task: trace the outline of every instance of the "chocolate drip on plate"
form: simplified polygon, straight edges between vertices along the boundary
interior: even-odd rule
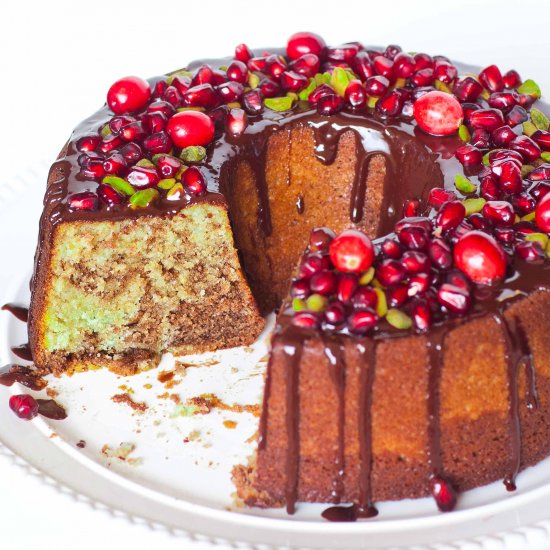
[[[32,353],[31,351],[28,343],[17,346],[11,347],[11,351],[18,357],[24,360],[32,362],[33,360]]]
[[[67,414],[64,408],[55,401],[51,399],[36,399],[39,406],[38,413],[47,418],[54,420],[62,420],[67,418]]]
[[[19,320],[23,322],[27,322],[28,318],[28,308],[11,303],[6,303],[8,304],[3,305],[1,309],[10,312],[15,317]]]

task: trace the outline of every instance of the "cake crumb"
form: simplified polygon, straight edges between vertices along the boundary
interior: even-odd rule
[[[133,389],[128,387],[126,384],[121,384],[123,385],[118,386],[118,389],[122,390],[122,391],[127,393],[129,394],[134,393],[134,391]]]
[[[200,431],[196,430],[194,430],[190,432],[183,440],[184,443],[188,443],[189,442],[198,440],[200,437]]]
[[[142,459],[138,457],[130,457],[136,448],[135,444],[127,442],[123,442],[116,448],[111,448],[108,444],[104,444],[101,450],[102,455],[108,459],[108,466],[115,460],[124,462],[131,466],[137,466],[142,463]]]
[[[200,396],[189,398],[186,403],[188,407],[194,407],[196,411],[192,414],[207,414],[214,408],[238,413],[247,412],[259,418],[261,411],[260,405],[238,404],[234,404],[230,405],[222,401],[219,397],[214,394],[202,394]]]
[[[56,389],[52,388],[47,388],[46,391],[47,396],[51,398],[52,399],[56,399],[54,398],[58,397],[59,393]]]
[[[157,398],[160,399],[166,399],[170,398],[170,394],[167,391],[162,394],[157,395]]]
[[[76,444],[77,447],[82,449],[86,447],[86,441],[82,440],[79,440]]]
[[[146,389],[151,389],[153,387],[152,384],[148,383],[147,383],[142,386]]]
[[[131,407],[135,411],[142,413],[146,411],[148,407],[145,403],[139,402],[134,401],[128,393],[123,393],[119,394],[116,394],[110,398],[114,403],[123,403]]]
[[[237,422],[232,420],[225,420],[223,423],[224,426],[229,429],[235,429],[237,425]]]
[[[158,374],[157,378],[159,382],[164,383],[171,381],[174,377],[175,373],[174,371],[162,371]]]

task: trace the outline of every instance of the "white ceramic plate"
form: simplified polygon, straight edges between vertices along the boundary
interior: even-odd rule
[[[13,452],[41,472],[43,476],[117,512],[175,532],[202,535],[211,540],[226,541],[247,547],[376,548],[411,546],[419,548],[499,548],[519,541],[524,547],[550,540],[550,459],[519,475],[517,493],[508,494],[500,482],[462,495],[456,512],[440,515],[431,499],[376,504],[381,514],[375,519],[349,524],[326,523],[320,516],[323,505],[300,505],[296,516],[290,517],[280,510],[241,509],[234,504],[230,473],[235,464],[243,463],[254,450],[253,436],[259,423],[257,415],[214,408],[209,414],[185,415],[185,409],[161,394],[176,395],[182,402],[202,394],[216,394],[225,404],[260,405],[269,328],[252,347],[178,359],[193,366],[178,369],[171,389],[157,379],[158,372],[175,370],[176,360],[166,355],[158,369],[126,379],[103,370],[50,380],[48,387],[59,392],[56,400],[68,409],[68,419],[54,422],[40,417],[30,422],[20,421],[6,405],[10,394],[28,391],[17,384],[10,388],[0,386],[0,444],[3,452]],[[20,180],[0,185],[0,257],[3,265],[0,275],[0,303],[13,302],[28,304],[28,289],[46,171],[44,164]],[[22,362],[10,353],[10,347],[26,342],[26,325],[3,311],[0,316],[0,363]],[[127,404],[114,403],[110,397],[130,389],[133,400],[148,405],[143,413],[132,410]],[[124,441],[136,447],[125,461],[102,452],[105,445],[114,450]],[[228,427],[226,421],[237,423],[234,428]],[[75,445],[83,439],[86,448]]]

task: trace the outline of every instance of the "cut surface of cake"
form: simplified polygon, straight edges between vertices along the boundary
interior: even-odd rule
[[[550,128],[536,83],[492,65],[480,71],[439,56],[406,53],[396,46],[381,50],[352,43],[330,48],[314,33],[296,33],[284,49],[253,52],[242,43],[231,58],[196,61],[183,70],[147,81],[129,76],[114,83],[107,95],[107,105],[79,125],[50,170],[35,262],[29,323],[29,342],[37,368],[58,375],[102,366],[127,375],[156,366],[162,353],[197,353],[253,343],[264,327],[264,315],[280,308],[272,340],[256,456],[234,472],[240,498],[249,505],[294,507],[298,501],[354,504],[327,512],[329,520],[374,516],[373,501],[433,495],[441,511],[453,508],[457,492],[503,478],[511,490],[518,471],[550,454],[550,376],[546,363],[549,330]]]

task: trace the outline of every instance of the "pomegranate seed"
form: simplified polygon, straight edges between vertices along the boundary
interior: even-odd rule
[[[377,295],[373,288],[369,287],[361,287],[356,290],[351,299],[354,310],[375,309],[378,301]]]
[[[472,112],[470,116],[469,123],[472,128],[482,128],[492,132],[504,124],[504,119],[501,111],[496,109],[482,109]]]
[[[412,313],[412,318],[415,325],[418,331],[423,332],[429,329],[432,323],[432,314],[430,308],[426,304],[422,303],[418,303],[413,306]]]
[[[425,68],[416,72],[410,79],[411,83],[416,87],[420,87],[431,86],[435,80],[434,73],[433,69],[429,68]]]
[[[145,137],[146,133],[141,122],[137,121],[136,122],[132,122],[124,126],[120,130],[119,135],[126,141],[141,141]]]
[[[317,34],[309,32],[299,32],[292,35],[287,42],[287,55],[292,61],[306,54],[314,54],[320,58],[322,57],[326,47],[325,41]]]
[[[144,114],[141,121],[144,129],[149,133],[156,133],[164,130],[166,126],[167,121],[167,117],[161,112],[153,112]]]
[[[155,99],[161,98],[165,91],[167,87],[167,82],[164,80],[160,80],[155,83],[152,94],[152,97]]]
[[[320,272],[313,275],[310,280],[310,288],[312,292],[327,296],[328,296],[334,293],[337,287],[337,281],[336,277],[332,271],[328,270],[325,270]]]
[[[96,193],[89,191],[78,193],[69,195],[67,199],[67,203],[70,210],[77,211],[93,211],[98,209],[99,205],[98,197]]]
[[[539,231],[535,224],[531,222],[524,221],[520,221],[513,226],[513,228],[516,232],[519,238],[525,237],[531,234],[535,233]]]
[[[406,251],[403,255],[401,261],[402,264],[407,273],[412,273],[425,272],[429,271],[430,267],[430,261],[427,255],[421,252],[415,251]]]
[[[462,272],[457,270],[454,270],[447,273],[445,281],[450,284],[458,287],[466,291],[470,292],[470,283],[468,279]]]
[[[371,311],[366,310],[364,311],[357,311],[350,315],[347,321],[350,332],[357,335],[363,335],[375,327],[378,321],[378,317],[375,313]]]
[[[333,47],[327,48],[326,54],[328,59],[331,61],[342,62],[349,64],[353,62],[353,60],[359,51],[360,49],[359,45],[355,43],[348,43]]]
[[[468,220],[474,228],[480,230],[490,232],[492,225],[481,213],[474,213],[468,217]]]
[[[460,238],[474,229],[468,220],[464,219],[454,230],[452,230],[449,234],[452,243],[455,244]]]
[[[473,130],[470,142],[471,145],[480,149],[488,149],[490,146],[490,135],[488,131],[480,128]]]
[[[433,497],[439,510],[443,512],[451,511],[455,508],[457,499],[456,492],[450,483],[450,482],[440,476],[435,475],[430,478],[430,490]]]
[[[546,256],[542,247],[540,243],[535,241],[524,241],[517,244],[515,251],[516,255],[524,261],[531,263],[535,263],[542,264],[545,260]]]
[[[407,78],[411,77],[414,73],[416,69],[416,63],[414,59],[411,55],[401,52],[394,59],[394,67],[395,75],[400,78]]]
[[[529,214],[535,210],[536,202],[534,198],[526,192],[520,194],[514,195],[511,200],[514,207],[515,211],[523,215]]]
[[[489,161],[493,166],[497,161],[506,160],[506,161],[510,160],[514,161],[518,167],[521,167],[523,163],[523,159],[522,155],[518,152],[510,149],[505,149],[503,150],[494,150],[489,153]],[[498,171],[496,175],[499,175]]]
[[[249,70],[255,72],[263,72],[266,68],[267,63],[266,61],[267,57],[263,57],[254,57],[250,59],[247,61],[247,65]]]
[[[344,304],[349,304],[356,290],[358,285],[358,281],[356,275],[352,273],[342,273],[338,276],[337,299]]]
[[[436,217],[436,225],[444,231],[447,231],[456,228],[461,223],[465,216],[466,212],[464,205],[458,199],[444,203],[441,207]]]
[[[133,186],[138,189],[151,187],[155,187],[158,183],[160,179],[156,170],[157,169],[137,166],[133,166],[129,171],[126,176],[127,181]]]
[[[164,93],[162,97],[166,102],[170,103],[173,107],[177,109],[182,105],[182,101],[183,97],[182,95],[175,86],[168,86]]]
[[[18,395],[12,395],[9,400],[9,406],[14,413],[21,419],[26,420],[30,420],[37,416],[39,407],[38,403],[32,396],[24,394],[20,394]]]
[[[418,296],[423,294],[427,292],[429,288],[432,281],[432,275],[429,273],[419,273],[412,275],[409,279],[407,289],[407,294],[409,297]]]
[[[443,92],[433,91],[424,95],[414,103],[414,117],[419,126],[425,131],[434,135],[448,135],[457,131],[463,119],[463,111],[458,101],[451,95]]]
[[[324,313],[325,318],[325,322],[330,325],[335,327],[339,326],[343,324],[345,320],[345,310],[343,306],[339,303],[331,303],[326,309]]]
[[[353,68],[355,73],[359,76],[362,81],[365,81],[369,78],[375,75],[375,71],[367,52],[361,51],[358,52],[353,61]]]
[[[508,147],[512,140],[516,138],[517,134],[513,131],[511,127],[507,125],[505,125],[498,128],[492,132],[491,138],[495,146],[500,147]]]
[[[317,102],[317,110],[319,114],[326,115],[331,115],[336,113],[340,111],[344,107],[344,103],[343,99],[339,96],[335,94],[328,94],[320,97]]]
[[[400,89],[393,89],[387,93],[377,101],[375,109],[381,115],[391,117],[399,115],[401,113],[405,99],[404,91]]]
[[[475,103],[471,103],[465,102],[466,103],[462,103],[462,107],[464,115],[464,122],[465,124],[469,124],[470,117],[472,113],[482,108],[481,106]]]
[[[550,182],[540,181],[535,184],[535,185],[531,187],[529,191],[530,195],[534,197],[537,202],[541,201],[546,195],[550,193]],[[546,168],[550,170],[550,166],[548,164]]]
[[[180,160],[172,156],[168,155],[164,155],[159,157],[156,161],[157,170],[159,171],[163,178],[170,178],[174,177],[177,172],[181,169],[182,164]]]
[[[291,320],[292,324],[299,327],[304,328],[316,328],[319,324],[319,320],[318,316],[313,313],[309,312],[302,311],[294,314]]]
[[[124,157],[128,165],[132,165],[144,157],[141,149],[138,144],[132,143],[128,143],[121,148],[120,152]]]
[[[395,225],[395,233],[399,236],[403,230],[411,228],[416,228],[421,230],[426,233],[430,233],[433,229],[431,220],[426,217],[422,217],[418,216],[420,217],[406,218],[398,221]]]
[[[310,250],[314,252],[317,251],[328,252],[330,244],[337,235],[331,230],[322,226],[321,228],[315,228],[311,231],[309,241],[309,246]]]
[[[319,72],[320,66],[320,60],[318,56],[312,53],[308,53],[303,55],[295,60],[289,65],[289,69],[294,72],[305,76],[309,78],[313,77]]]
[[[499,69],[496,65],[491,65],[483,69],[479,74],[479,79],[481,83],[486,88],[491,92],[499,92],[503,90],[504,86],[502,75]]]
[[[510,149],[519,152],[523,157],[527,163],[533,162],[539,158],[541,153],[541,149],[534,140],[529,137],[525,135],[520,135],[515,138],[510,144]]]
[[[169,136],[176,146],[182,148],[193,145],[206,145],[211,142],[214,136],[214,125],[210,117],[201,112],[195,111],[183,111],[174,115],[168,122],[166,130]]]
[[[227,76],[231,81],[235,81],[242,84],[246,84],[248,77],[248,69],[246,64],[242,61],[236,60],[229,65],[227,69]]]
[[[149,135],[143,141],[143,146],[149,153],[153,154],[168,153],[172,148],[172,143],[166,132],[162,131],[157,133]]]
[[[103,163],[104,171],[108,174],[119,174],[125,170],[127,166],[127,163],[125,157],[121,153],[117,152],[113,152]]]
[[[432,57],[427,54],[423,53],[418,53],[414,55],[414,59],[416,66],[416,70],[421,70],[427,68],[434,68],[434,62]]]
[[[281,93],[281,89],[279,84],[268,78],[263,78],[259,84],[259,88],[264,97],[269,98],[276,97]]]
[[[546,151],[550,151],[550,132],[548,131],[538,130],[532,134],[531,138],[542,150]]]
[[[500,199],[502,192],[501,194],[500,186],[496,177],[492,174],[482,178],[480,186],[480,194],[484,199],[489,200],[496,200]]]
[[[381,284],[386,287],[395,285],[401,282],[405,277],[405,271],[402,264],[398,261],[391,259],[384,259],[378,264],[376,271],[376,277]]]
[[[226,121],[227,129],[228,133],[235,137],[237,137],[243,134],[248,124],[247,116],[244,110],[239,108],[231,109]]]
[[[299,270],[299,277],[304,279],[308,279],[316,273],[330,268],[330,261],[328,257],[320,254],[315,253],[311,253],[302,258]]]
[[[534,170],[528,174],[527,179],[531,181],[535,181],[548,180],[550,179],[550,164],[542,164]]]
[[[433,207],[438,209],[444,203],[456,199],[455,193],[449,190],[442,188],[432,188],[429,193],[428,200],[428,204]]]
[[[384,53],[384,56],[391,60],[394,60],[397,55],[402,52],[402,50],[400,46],[391,44],[393,45],[388,45]]]
[[[409,298],[407,286],[400,285],[388,289],[387,294],[387,300],[391,308],[399,308],[403,306]]]
[[[360,80],[351,80],[348,85],[345,91],[345,100],[353,107],[363,107],[366,103],[366,92]]]
[[[192,166],[183,172],[181,179],[183,185],[186,191],[193,195],[204,195],[207,191],[207,184],[205,178],[199,168],[195,166]]]
[[[213,76],[213,70],[211,66],[207,64],[202,64],[197,70],[191,82],[192,86],[196,86],[206,84],[211,84]]]
[[[169,103],[165,101],[161,100],[157,100],[149,105],[146,112],[148,113],[161,112],[168,120],[176,112],[175,108]]]
[[[387,91],[389,87],[390,83],[388,79],[383,76],[377,76],[368,77],[365,83],[365,88],[368,95],[378,97],[383,96]]]
[[[507,111],[519,103],[519,95],[514,91],[510,91],[508,92],[497,92],[491,94],[488,100],[489,106],[495,108],[499,109],[503,111]]]
[[[223,103],[233,103],[238,101],[244,90],[244,87],[241,83],[233,81],[229,81],[220,85],[216,89],[216,93],[220,102]]]
[[[490,236],[478,230],[474,230],[461,237],[454,248],[454,258],[456,266],[473,281],[480,284],[490,284],[504,277],[506,270],[506,257],[500,245]]]
[[[306,299],[310,294],[310,289],[309,282],[305,280],[299,279],[292,282],[290,289],[290,293],[291,297],[295,298],[299,298]]]
[[[99,151],[106,153],[111,151],[117,148],[122,142],[121,136],[116,136],[112,134],[109,134],[103,138],[99,146]]]
[[[521,84],[521,78],[518,72],[514,70],[509,70],[503,77],[503,83],[506,88],[510,89],[519,87]]]
[[[458,148],[455,152],[456,157],[462,165],[467,166],[472,166],[481,164],[483,157],[482,152],[474,146],[466,144]]]
[[[537,225],[539,229],[547,233],[550,233],[550,193],[548,193],[538,202],[536,209],[536,213],[535,220]]]
[[[516,237],[516,233],[512,227],[506,227],[498,226],[494,228],[493,233],[496,239],[500,242],[506,243],[507,244],[511,244],[515,241]]]
[[[246,112],[252,115],[261,113],[263,109],[263,97],[261,92],[258,88],[245,93],[242,97],[242,103],[244,108]]]
[[[417,199],[410,199],[405,202],[403,209],[403,217],[414,217],[419,215],[420,211],[420,201]]]
[[[81,152],[86,152],[93,151],[97,148],[100,143],[101,139],[98,134],[88,134],[79,138],[76,143],[76,149]]]
[[[523,106],[515,105],[506,115],[506,122],[509,126],[514,127],[528,120],[529,116],[527,112]]]
[[[403,252],[401,245],[397,242],[391,239],[387,239],[382,243],[381,248],[382,252],[386,257],[390,258],[397,259],[401,257]]]
[[[434,70],[434,75],[436,79],[446,84],[450,84],[455,81],[458,75],[458,71],[456,67],[450,63],[445,61],[441,62],[436,62]]]
[[[185,92],[182,96],[182,100],[186,107],[197,107],[212,108],[218,104],[218,98],[211,84],[203,84],[194,86]]]
[[[284,71],[280,76],[281,85],[285,91],[286,90],[297,92],[302,89],[308,85],[308,78],[303,75],[293,71]]]
[[[372,244],[369,238],[363,233],[354,229],[350,229],[343,232],[332,241],[329,251],[331,260],[338,271],[358,273],[366,271],[372,265],[374,258],[374,252]]]
[[[409,227],[411,228],[406,228],[401,231],[398,236],[400,243],[404,245],[407,249],[412,250],[421,250],[425,249],[428,243],[428,237],[426,233],[423,229],[415,227]]]
[[[282,57],[274,54],[267,56],[266,61],[265,72],[270,76],[276,80],[278,80],[282,73],[286,70],[287,66],[286,60]]]
[[[515,218],[515,214],[513,206],[509,203],[505,201],[488,201],[483,207],[482,214],[495,225],[504,226],[510,226],[514,224]]]
[[[180,95],[185,93],[191,86],[191,79],[186,76],[182,76],[178,75],[173,78],[171,85],[176,88]],[[164,92],[161,96],[162,97],[164,96]]]
[[[445,282],[438,290],[437,295],[438,301],[450,312],[458,314],[463,314],[467,312],[471,303],[470,293],[459,287]]]
[[[106,204],[110,206],[122,203],[122,197],[111,187],[107,185],[99,185],[97,191],[99,198]]]
[[[373,67],[376,73],[387,78],[391,81],[394,76],[394,62],[390,59],[386,57],[382,56],[376,56],[373,61]]]
[[[483,91],[483,86],[476,80],[473,77],[467,76],[457,81],[453,88],[453,94],[462,102],[471,102],[476,100],[480,95]]]
[[[121,114],[138,111],[145,107],[151,98],[151,91],[148,83],[144,79],[133,76],[129,76],[116,81],[110,88],[107,94],[107,102],[110,109],[116,114]]]
[[[428,255],[430,259],[437,268],[441,270],[446,270],[450,268],[453,260],[450,247],[443,239],[437,238],[431,241],[428,248]]]
[[[253,57],[253,53],[246,44],[243,43],[236,46],[235,50],[235,54],[234,56],[236,60],[246,63]]]

